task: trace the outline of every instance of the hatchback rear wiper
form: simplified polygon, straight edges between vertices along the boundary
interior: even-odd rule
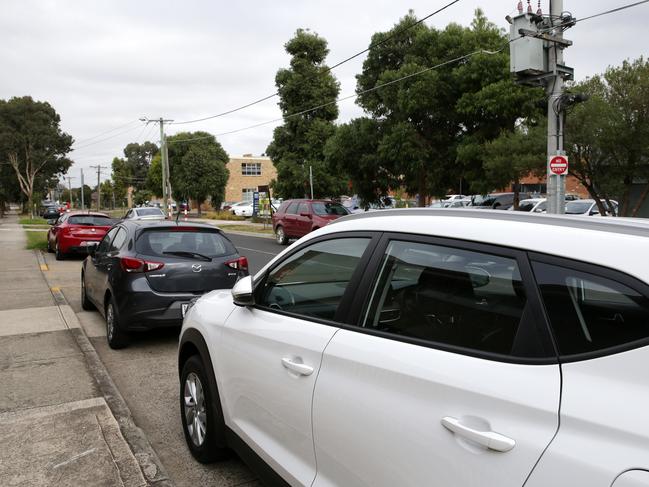
[[[162,254],[169,255],[174,255],[182,257],[186,257],[198,259],[210,262],[213,260],[206,255],[195,252],[189,251],[166,251]]]

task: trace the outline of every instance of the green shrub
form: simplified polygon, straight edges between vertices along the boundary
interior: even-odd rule
[[[242,216],[237,216],[233,214],[230,211],[223,210],[216,212],[208,212],[203,215],[206,218],[214,220],[242,221],[246,221],[246,218]]]

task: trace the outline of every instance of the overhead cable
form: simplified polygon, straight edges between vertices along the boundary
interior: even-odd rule
[[[369,50],[382,44],[405,32],[419,24],[459,2],[461,0],[453,0],[435,11],[413,23],[405,27],[394,32],[382,40],[375,43],[371,43],[367,48],[337,63],[330,67],[326,67],[323,71],[305,80],[306,83],[315,77],[321,76],[369,51]],[[276,92],[246,104],[217,114],[196,119],[169,123],[172,125],[186,124],[199,122],[224,116],[234,113],[272,98],[279,95],[279,91]]]
[[[423,69],[405,76],[386,82],[353,94],[338,98],[335,100],[278,118],[259,123],[233,130],[207,136],[203,136],[189,139],[169,140],[166,142],[169,144],[186,142],[224,136],[283,121],[309,113],[342,101],[348,100],[379,89],[405,80],[442,67],[468,59],[478,54],[483,54],[494,55],[502,51],[511,41],[506,43],[503,47],[495,51],[482,49],[474,51],[465,55],[457,57]]]

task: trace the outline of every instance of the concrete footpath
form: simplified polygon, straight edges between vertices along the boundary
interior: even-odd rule
[[[0,220],[0,485],[7,486],[126,486],[171,485],[155,453],[142,433],[134,424],[127,407],[81,328],[78,319],[58,290],[49,288],[44,277],[48,267],[41,268],[35,251],[25,250],[25,234],[14,214]]]

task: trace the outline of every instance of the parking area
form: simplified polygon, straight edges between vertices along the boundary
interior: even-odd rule
[[[194,460],[186,447],[180,420],[178,393],[178,377],[176,359],[178,335],[179,329],[171,329],[135,334],[129,347],[121,350],[112,350],[107,346],[105,323],[98,311],[84,311],[81,307],[80,273],[83,257],[75,257],[60,261],[56,261],[53,254],[44,254],[48,270],[44,273],[51,288],[59,288],[74,311],[114,382],[130,408],[136,423],[144,431],[175,485],[182,486],[210,485],[221,486],[253,486],[260,485],[251,471],[236,457],[216,464],[204,465]],[[228,235],[241,253],[249,259],[250,273],[255,273],[282,249],[271,239],[237,235]]]

